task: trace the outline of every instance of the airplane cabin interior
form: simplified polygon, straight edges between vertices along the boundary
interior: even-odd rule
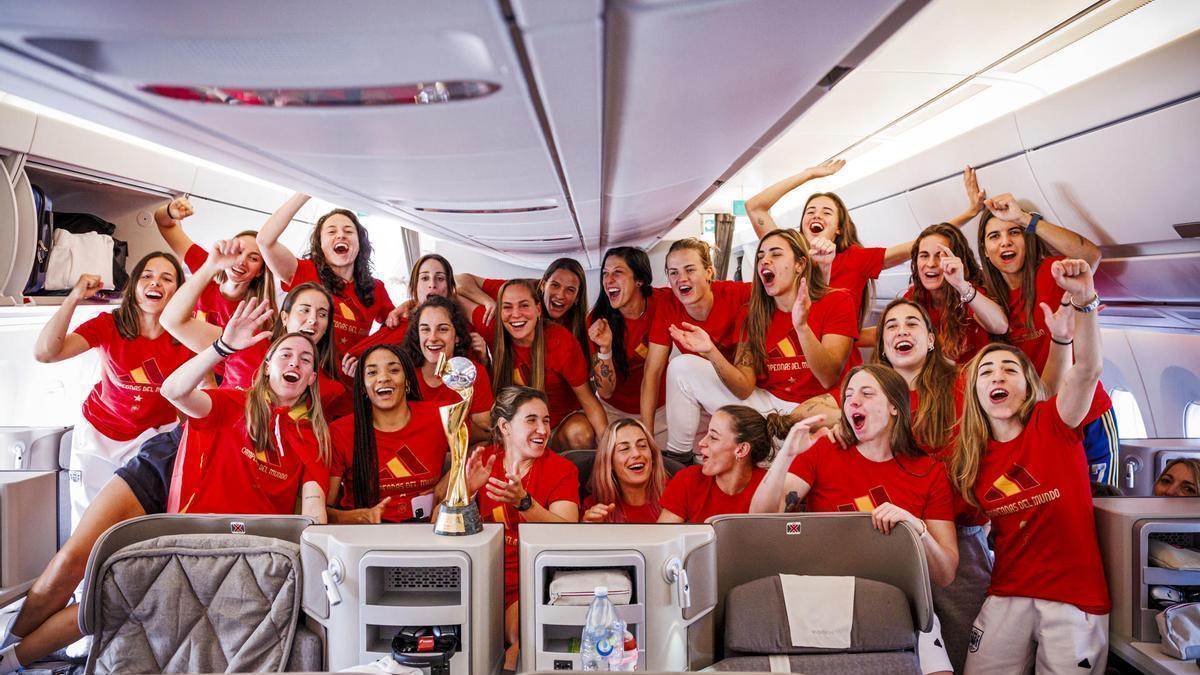
[[[1190,0],[484,0],[246,3],[0,1],[0,673],[377,672],[440,675],[599,670],[831,673],[1200,673],[1200,3]]]

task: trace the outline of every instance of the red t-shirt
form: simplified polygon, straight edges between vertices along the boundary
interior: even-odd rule
[[[538,504],[547,509],[555,502],[566,501],[579,505],[579,491],[578,472],[574,463],[547,449],[542,456],[534,460],[529,470],[521,481],[523,487]],[[517,600],[519,580],[518,553],[519,537],[519,525],[523,518],[513,505],[497,502],[488,496],[486,489],[480,489],[477,496],[482,521],[500,523],[504,525],[505,608]],[[484,447],[482,458],[485,464],[490,457],[496,457],[490,476],[504,481],[506,472],[504,450],[495,445]]]
[[[227,324],[240,300],[229,300],[221,294],[219,284],[214,280],[210,280],[202,291],[194,307],[194,314],[196,318],[219,327],[223,327]],[[198,245],[194,244],[185,252],[184,263],[193,274],[206,262],[209,253]]]
[[[632,414],[640,414],[641,388],[644,373],[645,361],[649,351],[651,325],[658,309],[672,300],[673,294],[669,288],[654,288],[650,297],[646,299],[646,306],[642,315],[636,319],[624,318],[624,349],[628,365],[628,375],[623,379],[618,378],[613,394],[605,400],[616,409]],[[665,370],[660,376],[659,395],[656,408],[665,405]],[[594,317],[589,320],[589,326],[595,321]]]
[[[670,347],[673,341],[668,330],[672,325],[678,327],[684,322],[700,327],[706,331],[715,345],[729,360],[733,359],[740,336],[741,326],[740,317],[751,296],[752,286],[749,282],[740,282],[719,280],[712,282],[713,306],[707,318],[703,320],[698,320],[690,316],[684,306],[672,292],[657,308],[651,324],[649,342]],[[682,353],[688,354],[692,353],[676,343]]]
[[[956,365],[962,366],[966,364],[985,346],[990,342],[990,336],[974,318],[974,313],[968,305],[966,309],[969,320],[964,327],[963,335],[958,348],[959,352],[954,359]],[[935,333],[944,320],[942,310],[934,306],[932,302],[920,302],[921,306],[926,310],[930,317]],[[903,297],[910,300],[914,298],[914,288],[910,285],[903,295]],[[942,344],[943,351],[949,358],[951,350],[947,350],[947,345]]]
[[[470,411],[472,415],[489,412],[494,403],[490,376],[485,368],[479,363],[472,360],[476,368],[476,380],[474,386]],[[436,403],[440,406],[459,402],[461,398],[458,393],[441,383],[432,387],[418,370],[415,377],[416,382],[422,401]]]
[[[1015,439],[1005,442],[989,441],[981,462],[973,493],[993,525],[996,558],[989,590],[990,595],[1030,597],[1072,604],[1091,614],[1107,614],[1111,606],[1097,541],[1088,470],[1080,430],[1067,427],[1058,415],[1055,397],[1036,404],[1027,425]]]
[[[374,282],[374,303],[369,307],[363,304],[352,282],[346,282],[341,292],[333,295],[335,306],[331,314],[335,345],[338,355],[343,353],[368,335],[374,322],[384,323],[388,314],[395,308],[383,283],[377,279]],[[284,291],[288,291],[295,286],[309,282],[322,284],[315,263],[310,259],[297,259],[296,270],[291,281],[282,285]]]
[[[749,512],[752,498],[759,484],[766,473],[765,469],[754,467],[748,484],[737,495],[728,495],[718,487],[715,477],[705,476],[700,465],[687,466],[677,473],[668,483],[660,500],[661,509],[673,513],[689,523],[702,523],[710,517],[725,514],[741,514]]]
[[[611,514],[606,522],[615,523],[638,524],[652,524],[657,522],[662,506],[648,503],[638,506],[629,505],[621,502],[617,502],[615,511]],[[582,506],[581,514],[597,504],[596,497],[588,495]]]
[[[588,364],[578,343],[568,330],[554,323],[546,322],[544,326],[545,336],[545,386],[543,391],[547,394],[552,427],[556,427],[568,414],[581,408],[573,388],[587,383],[589,372]],[[516,368],[513,380],[515,384],[526,385],[532,381],[532,362],[531,347],[514,346],[513,351]]]
[[[809,512],[857,511],[870,513],[881,504],[889,502],[907,511],[919,519],[953,521],[954,517],[950,487],[943,463],[930,457],[905,458],[876,462],[866,458],[854,447],[842,449],[827,438],[821,438],[808,450],[794,459],[788,471],[810,484],[811,488],[806,498]]]
[[[484,293],[488,295],[494,300],[498,299],[500,289],[507,280],[505,279],[498,279],[488,278],[482,280],[481,287]]]
[[[429,519],[432,511],[425,510],[418,514],[414,512],[412,498],[431,493],[443,474],[442,470],[449,448],[437,405],[423,402],[408,402],[411,415],[409,423],[399,430],[386,432],[375,429],[375,436],[378,460],[379,498],[392,498],[384,509],[383,520],[387,522],[402,522],[416,518]],[[342,509],[355,509],[351,469],[354,458],[354,417],[349,415],[330,425],[330,434],[334,449],[330,472],[332,476],[342,478],[342,495],[339,504]]]
[[[328,487],[329,469],[319,460],[317,443],[303,408],[273,410],[271,422],[272,434],[283,445],[262,451],[255,450],[247,431],[245,415],[246,392],[232,389],[203,390],[213,403],[210,412],[205,418],[189,418],[180,456],[187,460],[176,465],[176,471],[187,472],[178,483],[183,492],[176,503],[179,513],[294,514],[302,485],[310,481],[316,482],[324,492]]]
[[[343,353],[348,353],[357,358],[361,358],[362,354],[370,348],[377,345],[390,344],[398,346],[402,344],[410,323],[408,316],[403,316],[396,328],[390,328],[382,324],[379,329],[350,346],[348,349],[342,350]]]
[[[955,524],[962,527],[984,525],[988,520],[978,508],[969,504],[957,491],[952,489],[951,494]],[[944,446],[936,448],[919,446],[922,451],[944,463],[948,462],[955,448],[957,427],[955,427]],[[957,378],[953,390],[955,402],[954,420],[961,419],[965,379],[961,371]],[[910,407],[914,421],[919,405],[919,394],[917,390],[910,390]]]
[[[1065,259],[1062,255],[1045,258],[1037,269],[1035,280],[1035,303],[1033,309],[1033,327],[1027,325],[1024,307],[1026,289],[1022,288],[1010,289],[1008,299],[1009,341],[1028,355],[1039,373],[1044,369],[1048,358],[1050,346],[1050,335],[1046,325],[1044,316],[1037,304],[1044,302],[1054,310],[1058,308],[1063,292],[1052,276],[1051,267],[1054,262]]]
[[[766,372],[757,377],[757,386],[786,401],[800,403],[814,396],[832,392],[837,386],[823,387],[809,367],[792,322],[791,313],[775,309],[766,336]],[[856,315],[844,292],[830,292],[824,297],[812,303],[807,320],[807,325],[819,339],[828,334],[842,335],[854,340],[858,334]],[[743,312],[741,322],[744,326],[747,317]],[[846,371],[848,363],[843,367],[842,376]]]
[[[869,281],[880,276],[883,266],[886,248],[866,248],[856,244],[842,251],[837,253],[831,266],[829,284],[831,288],[844,289],[850,293],[852,305],[851,310],[855,318],[855,326],[857,327],[857,318],[861,309],[863,291]],[[851,368],[862,364],[862,358],[858,347],[853,347],[850,352],[846,367]]]
[[[140,336],[128,341],[118,333],[113,313],[101,314],[79,325],[73,332],[83,338],[89,346],[102,352],[103,373],[83,404],[83,417],[105,436],[116,441],[132,440],[148,428],[164,426],[178,419],[177,412],[173,405],[160,395],[160,387],[167,376],[193,356],[192,352],[165,331],[156,339]]]

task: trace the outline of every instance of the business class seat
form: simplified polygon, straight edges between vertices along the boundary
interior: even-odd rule
[[[571,461],[577,468],[580,487],[580,497],[582,501],[589,493],[588,487],[595,460],[596,453],[595,449],[574,449],[560,453],[563,457]],[[664,466],[668,480],[685,466],[679,462],[663,456]]]
[[[870,514],[809,514],[727,515],[709,521],[716,531],[717,605],[713,617],[723,656],[712,668],[719,671],[756,671],[822,673],[921,673],[916,653],[917,633],[930,627],[932,620],[932,602],[925,557],[917,535],[904,525],[885,536],[872,528]],[[848,649],[793,647],[779,574],[854,577],[853,622]]]
[[[150,515],[116,525],[102,535],[89,557],[79,618],[80,631],[93,637],[85,673],[144,672],[203,672],[314,671],[323,669],[323,646],[319,637],[300,623],[305,596],[299,544],[302,531],[312,522],[303,516]]]

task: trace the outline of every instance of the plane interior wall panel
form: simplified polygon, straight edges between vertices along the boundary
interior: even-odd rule
[[[1200,92],[1200,70],[1194,65],[1200,62],[1200,32],[1194,32],[1157,49],[1015,111],[1014,115],[1026,148],[1037,148],[1083,130],[1105,124]]]
[[[43,326],[55,308],[45,307],[17,307],[4,309],[0,316],[0,369],[10,386],[0,387],[0,426],[71,426],[77,422],[83,401],[100,374],[100,362],[98,353],[91,350],[75,358],[51,364],[38,363],[32,357],[36,340]],[[71,329],[100,313],[114,308],[107,305],[83,305],[76,310],[71,323]]]
[[[1102,346],[1104,355],[1104,363],[1101,381],[1106,390],[1110,392],[1118,388],[1130,392],[1135,398],[1141,411],[1147,434],[1151,437],[1159,437],[1160,423],[1151,407],[1150,388],[1143,377],[1142,362],[1139,354],[1134,351],[1132,337],[1144,331],[1106,328],[1101,331]],[[1124,428],[1121,432],[1127,435],[1132,431]]]
[[[1195,178],[1200,175],[1200,105],[1200,98],[1191,100],[1029,152],[1028,160],[1047,197],[1048,204],[1065,220],[1063,224],[1082,233],[1101,245],[1178,239],[1173,224],[1200,221],[1200,206],[1196,202]],[[1164,280],[1163,289],[1154,289],[1156,297],[1169,298],[1176,280]]]
[[[1195,401],[1200,402],[1200,334],[1190,334],[1132,330],[1126,332],[1130,348],[1140,370],[1147,397],[1145,401],[1139,400],[1148,431],[1153,437],[1180,438],[1185,436],[1183,426],[1186,404]]]
[[[4,102],[2,94],[0,96],[0,147],[17,152],[27,152],[32,144],[37,123],[37,114]]]

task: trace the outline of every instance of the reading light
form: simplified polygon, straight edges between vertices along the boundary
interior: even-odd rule
[[[500,84],[479,80],[458,80],[384,86],[317,88],[247,88],[207,86],[145,85],[140,89],[155,95],[176,100],[245,106],[276,107],[347,107],[444,103],[485,97],[500,89]]]

